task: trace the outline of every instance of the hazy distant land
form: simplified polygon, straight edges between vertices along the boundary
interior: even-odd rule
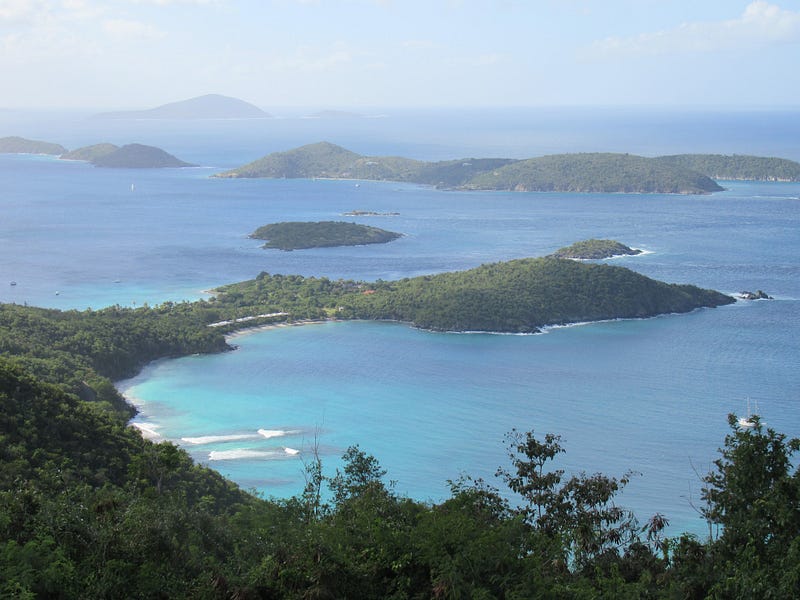
[[[788,160],[746,156],[696,155],[650,158],[626,154],[600,153],[559,154],[523,160],[496,158],[472,158],[435,162],[427,162],[399,157],[377,157],[363,156],[331,143],[321,142],[282,152],[273,153],[240,167],[215,175],[224,178],[324,178],[398,181],[432,185],[443,188],[469,190],[547,191],[570,192],[704,194],[723,190],[712,178],[697,169],[701,167],[725,165],[710,171],[723,173],[730,179],[800,180],[800,164]],[[714,160],[702,161],[707,156]]]
[[[239,99],[216,94],[209,94],[181,101],[165,104],[151,109],[108,112],[97,114],[95,118],[112,119],[234,119],[271,118],[271,115],[254,105]]]

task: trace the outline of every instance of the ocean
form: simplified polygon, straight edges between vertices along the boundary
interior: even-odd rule
[[[327,473],[334,472],[346,447],[357,444],[378,459],[397,493],[437,503],[448,496],[448,482],[466,475],[503,487],[494,471],[507,464],[505,434],[512,429],[561,434],[565,451],[556,467],[615,476],[637,472],[618,502],[635,510],[642,521],[658,511],[671,520],[670,532],[708,533],[699,512],[701,476],[709,470],[727,431],[727,413],[743,413],[750,398],[771,428],[800,437],[797,397],[800,390],[800,183],[721,182],[726,191],[707,196],[457,192],[386,182],[211,179],[209,175],[273,152],[324,139],[364,154],[398,155],[427,160],[491,156],[524,157],[572,151],[620,151],[648,155],[694,152],[746,153],[800,159],[800,113],[618,110],[391,111],[383,109],[350,119],[310,119],[297,112],[259,121],[99,121],[80,114],[0,113],[0,133],[62,143],[70,149],[101,141],[154,144],[200,167],[185,169],[147,170],[103,169],[42,156],[0,155],[0,301],[70,309],[130,306],[202,298],[214,286],[255,277],[261,271],[365,280],[392,279],[470,268],[485,263],[543,254],[588,237],[612,238],[647,252],[613,262],[667,282],[690,283],[730,293],[761,289],[776,298],[651,319],[609,322],[551,329],[539,336],[431,333],[395,323],[350,322],[278,327],[234,337],[236,352],[159,361],[118,387],[141,409],[136,424],[184,447],[194,458],[264,496],[286,497],[302,490],[304,463],[318,452]],[[287,220],[349,220],[402,232],[405,237],[385,245],[284,252],[264,249],[247,235],[261,224]],[[346,218],[343,213],[358,209],[399,215]]]

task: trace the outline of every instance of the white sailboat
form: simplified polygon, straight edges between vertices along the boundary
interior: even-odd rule
[[[749,396],[747,399],[747,415],[738,418],[738,426],[746,429],[754,427],[756,425],[756,421],[752,417],[758,417],[758,405],[756,400],[755,405],[755,413],[751,409],[751,404]]]

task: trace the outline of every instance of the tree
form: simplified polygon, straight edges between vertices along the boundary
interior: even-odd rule
[[[537,532],[553,539],[564,563],[578,569],[591,565],[594,560],[603,555],[618,558],[620,552],[639,542],[639,528],[631,512],[615,505],[614,497],[629,481],[630,473],[618,479],[600,474],[588,475],[582,473],[571,477],[562,483],[564,470],[546,470],[547,464],[565,451],[560,442],[560,435],[546,434],[543,441],[537,440],[532,431],[523,433],[514,430],[507,436],[510,441],[509,454],[514,471],[499,468],[497,474],[503,477],[510,489],[521,496],[527,504],[519,510]]]
[[[792,457],[800,448],[800,439],[790,439],[763,425],[756,416],[752,428],[740,428],[735,415],[729,415],[728,421],[731,429],[715,463],[715,469],[704,478],[703,498],[708,503],[703,513],[711,523],[722,525],[722,534],[709,543],[717,581],[711,592],[727,597],[735,596],[800,597],[800,470],[792,468]]]

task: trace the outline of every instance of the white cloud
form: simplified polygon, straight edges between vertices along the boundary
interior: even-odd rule
[[[32,19],[48,9],[48,3],[44,0],[3,0],[0,3],[0,21],[24,21]]]
[[[103,22],[103,30],[108,34],[117,39],[123,38],[132,39],[150,39],[163,38],[165,34],[148,24],[138,21],[126,19],[108,19]]]
[[[137,4],[145,4],[163,6],[179,4],[194,5],[203,5],[218,4],[227,0],[126,0],[130,3]]]
[[[485,54],[480,56],[475,60],[474,65],[480,67],[489,66],[493,66],[505,61],[507,56],[499,53],[491,53],[489,54]]]
[[[324,71],[352,63],[354,59],[354,52],[341,44],[337,44],[327,50],[311,47],[303,47],[299,49],[292,55],[274,55],[265,57],[263,64],[268,70],[293,72],[298,71],[312,72],[317,71]]]
[[[741,16],[734,19],[712,22],[686,22],[675,28],[661,31],[645,33],[629,38],[612,37],[596,43],[588,50],[587,57],[632,56],[708,52],[800,41],[800,12],[787,10],[763,0],[756,0],[747,6]]]
[[[401,44],[403,48],[412,49],[431,49],[436,47],[438,45],[436,43],[430,40],[415,39],[411,39],[405,41]]]

